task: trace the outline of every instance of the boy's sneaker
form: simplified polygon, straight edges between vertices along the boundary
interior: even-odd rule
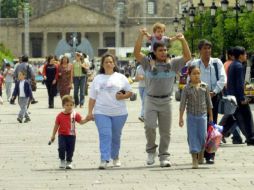
[[[171,162],[168,160],[164,160],[160,161],[160,167],[171,167]]]
[[[148,153],[147,161],[147,165],[153,165],[155,162],[156,153]]]
[[[121,163],[119,159],[117,158],[118,159],[114,159],[113,162],[113,166],[116,167],[120,167],[121,165]]]
[[[21,118],[17,118],[17,121],[19,121],[19,123],[22,123],[22,119]]]
[[[32,120],[28,117],[26,118],[25,119],[24,123],[30,122]]]
[[[99,169],[106,169],[107,167],[107,161],[102,160],[99,166]]]
[[[65,160],[60,160],[60,164],[59,167],[60,169],[64,169],[66,166]]]
[[[66,169],[72,169],[73,167],[70,161],[69,163],[68,160],[66,164]]]

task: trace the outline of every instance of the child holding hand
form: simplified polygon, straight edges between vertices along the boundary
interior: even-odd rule
[[[73,110],[74,105],[74,101],[72,97],[69,95],[64,95],[62,99],[62,105],[64,109],[64,111],[58,114],[56,118],[55,124],[51,138],[50,143],[54,142],[56,134],[58,130],[58,144],[59,148],[58,149],[60,161],[60,165],[59,168],[72,169],[72,159],[75,147],[76,136],[75,123],[77,122],[80,124],[84,124],[89,121],[86,119],[82,119],[81,115]]]
[[[212,103],[209,92],[208,85],[200,81],[200,71],[199,67],[195,66],[191,66],[188,68],[188,72],[190,79],[189,83],[184,87],[182,95],[180,105],[179,126],[183,128],[184,122],[183,117],[186,106],[187,106],[187,134],[188,138],[189,150],[192,155],[192,168],[194,169],[198,168],[198,164],[202,164],[206,138],[207,132],[207,112],[209,116],[209,122],[213,122],[212,107],[213,109]]]

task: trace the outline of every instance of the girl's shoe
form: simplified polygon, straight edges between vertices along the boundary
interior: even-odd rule
[[[22,119],[18,117],[17,120],[18,121],[20,122],[18,123],[22,123]]]
[[[192,169],[198,169],[198,153],[192,153]]]
[[[59,168],[61,169],[65,169],[66,165],[66,164],[65,160],[60,160],[60,163]]]
[[[113,162],[113,166],[116,167],[120,167],[121,165],[121,163],[119,159],[117,158],[118,159],[114,159]]]
[[[26,118],[25,119],[24,123],[30,122],[32,120],[28,117]]]
[[[107,161],[103,160],[102,160],[99,166],[99,169],[106,169],[107,167]]]

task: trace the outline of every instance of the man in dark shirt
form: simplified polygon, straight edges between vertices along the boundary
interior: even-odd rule
[[[243,64],[247,59],[247,55],[245,49],[242,47],[236,46],[238,47],[233,48],[233,54],[235,58],[233,62],[229,67],[228,72],[228,76],[227,91],[228,95],[233,95],[237,98],[238,107],[234,115],[240,128],[242,132],[246,138],[247,145],[254,145],[254,128],[253,117],[250,108],[249,103],[249,99],[245,97],[244,92],[244,71]]]

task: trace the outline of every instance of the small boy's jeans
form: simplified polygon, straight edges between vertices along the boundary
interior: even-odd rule
[[[128,115],[114,116],[108,116],[100,114],[95,114],[95,122],[98,129],[100,144],[100,146],[101,160],[105,161],[109,161],[112,157],[112,159],[117,159],[119,155],[120,145],[121,135],[123,127],[126,121]]]
[[[29,118],[28,111],[27,113],[27,108],[29,100],[29,98],[25,97],[19,97],[18,102],[20,107],[20,111],[18,115],[19,118],[22,119],[24,118],[22,117]]]
[[[74,154],[75,146],[76,136],[72,135],[59,135],[58,137],[58,141],[59,149],[58,147],[59,157],[61,160],[65,160],[65,158],[67,162],[72,162],[73,152]]]

